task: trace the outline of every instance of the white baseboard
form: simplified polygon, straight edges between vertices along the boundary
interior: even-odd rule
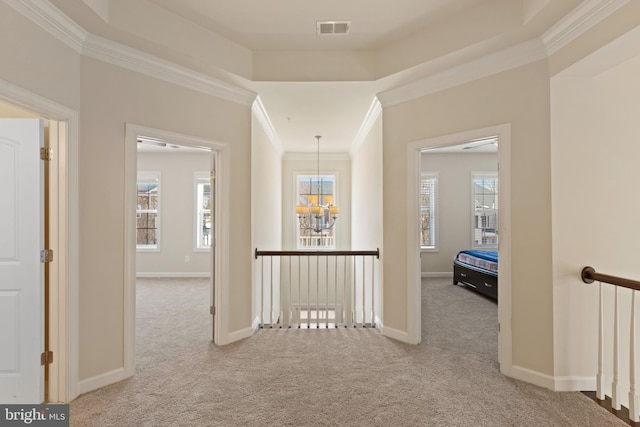
[[[259,329],[260,325],[260,320],[259,316],[256,316],[253,321],[252,324],[252,328],[255,332],[256,331]]]
[[[236,331],[228,333],[227,342],[224,344],[229,344],[250,337],[255,333],[256,329],[255,330],[253,326],[249,327]]]
[[[555,377],[555,384],[554,391],[595,391],[597,387],[596,384],[596,376],[587,377],[583,377],[566,376],[562,377]]]
[[[374,323],[375,321],[375,328],[381,331],[383,327],[382,318],[381,320],[380,316],[376,315],[375,318]]]
[[[585,391],[592,391],[596,390],[596,380],[595,376],[586,377],[570,376],[552,376],[518,366],[512,366],[508,373],[505,373],[507,376],[558,392]]]
[[[407,332],[399,330],[382,325],[381,326],[381,331],[382,335],[395,340],[400,341],[405,343],[414,344],[409,338],[409,336]]]
[[[453,278],[453,272],[422,272],[421,275],[422,278]]]
[[[137,278],[209,278],[211,273],[207,272],[137,272],[136,275]]]
[[[511,368],[509,373],[512,378],[520,380],[529,383],[552,390],[554,390],[555,384],[555,377],[545,374],[526,368],[514,365]]]
[[[78,387],[79,395],[95,390],[108,385],[116,383],[125,379],[124,368],[120,368],[83,380],[79,381]]]

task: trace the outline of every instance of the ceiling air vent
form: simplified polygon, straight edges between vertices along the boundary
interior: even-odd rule
[[[349,33],[351,21],[317,21],[317,35],[345,35]]]

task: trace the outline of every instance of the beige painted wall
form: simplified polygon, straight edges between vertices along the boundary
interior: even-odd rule
[[[640,228],[637,224],[637,214],[640,209],[640,199],[637,195],[640,170],[636,164],[640,156],[638,113],[640,109],[640,54],[633,59],[595,76],[579,72],[581,63],[552,80],[552,136],[554,295],[554,314],[556,350],[555,374],[559,376],[587,377],[597,373],[598,284],[585,285],[579,278],[581,269],[588,264],[603,273],[634,279],[640,277],[639,251]],[[622,290],[619,295],[621,307],[620,334],[621,352],[620,381],[628,388],[630,290]],[[612,375],[613,288],[605,284],[605,330],[607,335],[605,357],[606,389],[610,391]],[[625,391],[622,396],[625,403],[627,396]]]
[[[351,232],[351,250],[374,250],[378,248],[382,249],[382,229],[383,225],[382,216],[383,197],[382,188],[382,118],[380,117],[360,146],[351,155],[351,173],[352,195],[350,201],[352,211]]]
[[[6,4],[1,1],[0,6],[0,50],[2,57],[0,61],[0,78],[20,87],[73,109],[79,110],[80,104],[80,56],[72,50],[45,31],[34,25],[22,15]]]
[[[210,274],[211,268],[211,250],[196,250],[195,238],[195,172],[207,172],[211,170],[212,154],[207,152],[195,153],[154,153],[138,152],[138,171],[159,171],[161,175],[160,252],[136,252],[136,273],[143,273],[148,276],[158,272],[161,276],[170,275],[180,276],[184,274],[195,273],[202,275]],[[189,256],[189,262],[185,261],[185,256]]]
[[[252,185],[251,189],[252,205],[252,249],[267,250],[282,250],[282,200],[283,196],[282,173],[282,153],[269,140],[262,127],[254,117],[252,125],[252,158],[251,179]],[[253,319],[259,317],[261,296],[260,287],[260,262],[251,257],[253,264]]]
[[[231,167],[229,179],[232,197],[228,202],[232,216],[228,220],[230,235],[229,248],[219,248],[228,252],[231,261],[229,295],[229,330],[236,331],[249,327],[251,323],[251,260],[250,256],[251,238],[250,157],[251,110],[249,106],[242,106],[204,95],[91,59],[82,58],[82,119],[80,137],[80,329],[80,379],[89,378],[122,366],[123,342],[123,298],[124,202],[123,197],[124,175],[124,134],[125,122],[209,139],[226,143],[230,146]]]
[[[384,283],[385,325],[401,331],[407,331],[406,309],[407,305],[406,228],[407,190],[407,144],[414,141],[507,123],[511,123],[512,253],[513,364],[522,367],[547,374],[553,373],[552,289],[551,284],[551,213],[549,135],[549,81],[546,61],[542,61],[384,109],[384,249]]]
[[[471,172],[497,171],[497,154],[439,154],[426,152],[421,155],[421,171],[438,172],[437,209],[436,216],[437,220],[437,251],[422,251],[421,256],[421,271],[433,273],[452,273],[452,263],[455,255],[458,251],[471,248],[472,242],[472,219]]]

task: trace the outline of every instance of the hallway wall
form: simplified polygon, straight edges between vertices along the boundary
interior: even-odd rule
[[[637,213],[640,209],[640,200],[637,196],[640,177],[637,161],[640,156],[638,113],[640,109],[640,56],[636,56],[595,74],[583,63],[578,63],[552,79],[552,133],[553,221],[555,357],[555,375],[561,377],[590,378],[597,372],[598,284],[587,285],[580,280],[580,271],[588,264],[603,273],[637,280],[640,275],[638,242],[640,238],[640,229],[637,225]],[[626,391],[629,386],[629,317],[632,294],[630,290],[619,290],[620,306],[620,381]],[[605,284],[605,374],[612,379],[613,317],[614,288]],[[628,48],[621,52],[612,47],[606,47],[586,59],[595,60],[603,67],[615,57],[627,57]],[[640,28],[624,36],[632,46],[640,44]],[[604,383],[610,397],[611,380]],[[621,399],[626,402],[628,397],[625,391]]]
[[[511,124],[511,146],[512,266],[512,295],[513,365],[548,375],[553,373],[551,260],[551,215],[549,121],[549,88],[548,65],[545,60],[534,63],[384,109],[384,246],[386,255],[384,261],[384,283],[385,325],[401,331],[407,331],[407,282],[412,286],[414,279],[407,277],[406,259],[408,250],[406,241],[407,193],[407,145],[412,142],[502,124]]]

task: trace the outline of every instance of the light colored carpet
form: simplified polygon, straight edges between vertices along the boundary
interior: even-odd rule
[[[216,347],[209,340],[208,292],[203,280],[144,279],[137,284],[137,374],[132,378],[81,396],[70,404],[71,426],[570,426],[622,426],[627,425],[579,393],[557,393],[501,376],[497,362],[497,304],[466,289],[452,285],[449,279],[423,280],[423,342],[417,346],[406,345],[384,337],[378,331],[369,329],[291,330],[260,330],[251,338],[223,347]]]

